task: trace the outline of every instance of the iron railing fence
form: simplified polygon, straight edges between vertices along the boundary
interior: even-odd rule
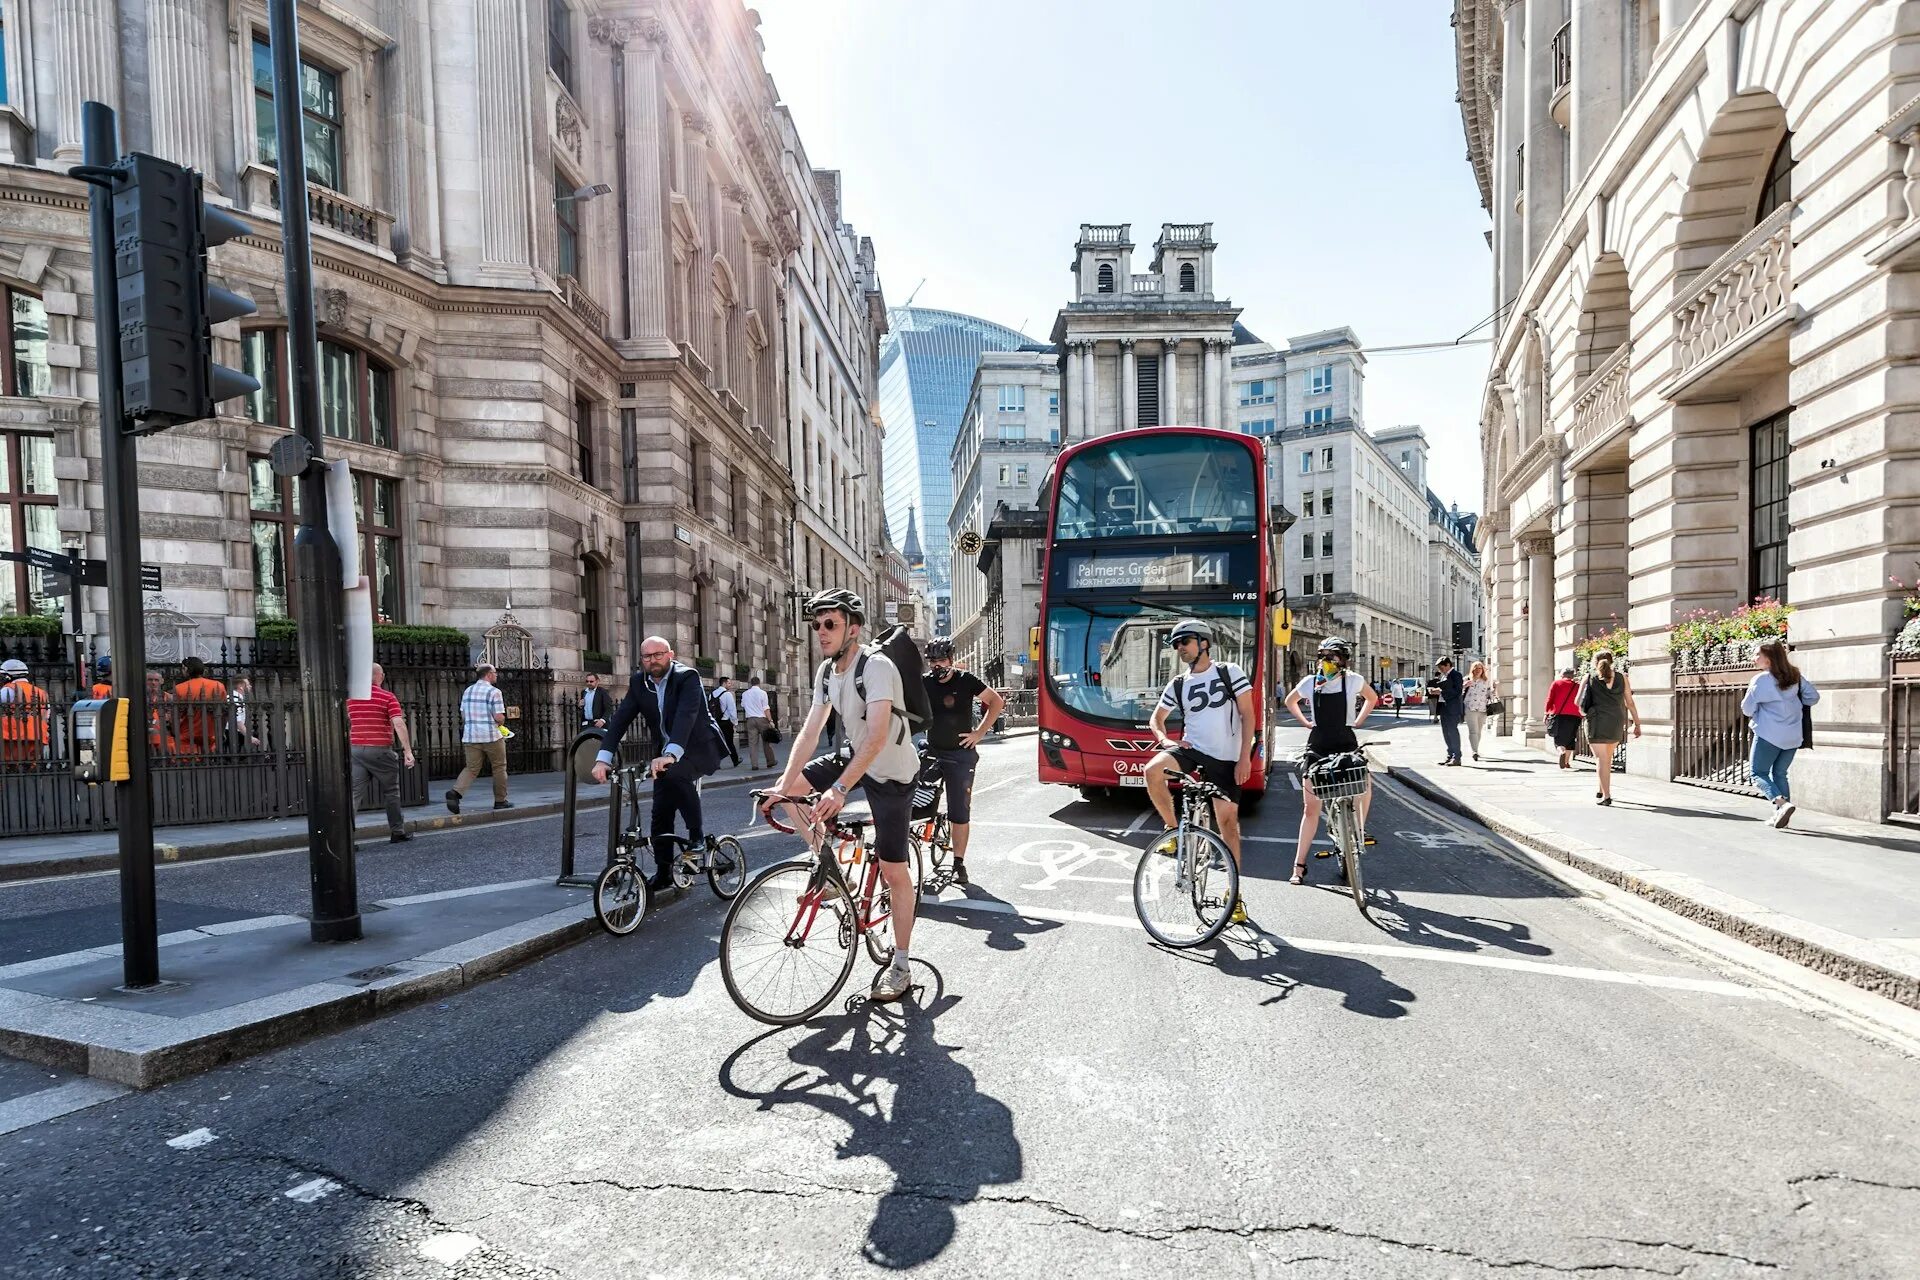
[[[304,706],[294,668],[208,668],[215,679],[246,670],[253,687],[240,699],[184,701],[163,690],[147,729],[152,758],[155,825],[165,826],[299,816],[305,812],[307,754]],[[0,704],[0,837],[112,830],[114,823],[112,787],[90,787],[73,777],[72,694],[55,685],[44,702]],[[466,671],[387,669],[387,685],[401,701],[416,754],[416,766],[402,773],[402,802],[411,805],[427,801],[432,781],[454,777],[465,765],[458,697],[471,681]],[[507,710],[509,774],[545,772],[561,767],[560,757],[579,726],[574,694],[556,690],[550,669],[502,670],[498,684]],[[645,748],[632,734],[622,756],[633,759]],[[363,797],[362,808],[379,806],[380,796]]]
[[[1739,707],[1752,672],[1748,666],[1676,672],[1673,704],[1672,778],[1677,781],[1740,794],[1759,796],[1750,772],[1751,726]]]
[[[1895,658],[1890,661],[1889,688],[1889,756],[1887,812],[1892,815],[1920,816],[1920,659]]]

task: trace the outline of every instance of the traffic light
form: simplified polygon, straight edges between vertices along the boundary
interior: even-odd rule
[[[118,327],[123,380],[124,430],[137,435],[215,416],[218,403],[259,390],[255,377],[212,363],[212,326],[257,311],[251,300],[208,283],[208,248],[252,231],[248,224],[222,210],[205,206],[199,172],[150,155],[132,152],[117,163],[113,199],[114,256],[119,292]]]

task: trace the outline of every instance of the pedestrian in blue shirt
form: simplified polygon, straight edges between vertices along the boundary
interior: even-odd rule
[[[1753,742],[1750,765],[1755,784],[1775,808],[1768,824],[1785,829],[1796,808],[1791,798],[1788,775],[1794,756],[1805,743],[1803,724],[1811,717],[1808,708],[1820,702],[1820,692],[1791,662],[1785,641],[1773,640],[1759,646],[1754,663],[1759,672],[1752,678],[1741,704],[1742,712],[1752,720]]]

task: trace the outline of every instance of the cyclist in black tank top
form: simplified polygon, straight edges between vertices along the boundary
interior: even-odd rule
[[[1330,636],[1319,645],[1320,670],[1300,683],[1289,695],[1285,705],[1309,732],[1306,755],[1310,760],[1360,749],[1353,725],[1363,723],[1379,703],[1379,695],[1364,678],[1348,671],[1352,649],[1346,640]],[[1298,836],[1297,854],[1291,883],[1305,884],[1308,853],[1319,824],[1321,802],[1308,779],[1302,778],[1304,808]],[[1363,832],[1371,797],[1371,781],[1354,805]],[[1311,719],[1301,708],[1306,701]]]

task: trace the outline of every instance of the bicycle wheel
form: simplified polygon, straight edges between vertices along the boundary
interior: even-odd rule
[[[744,886],[748,876],[748,862],[742,843],[734,836],[723,836],[716,839],[708,855],[706,874],[712,891],[721,899],[730,901],[736,897]]]
[[[621,857],[609,864],[595,881],[594,904],[597,919],[607,931],[616,936],[626,936],[636,929],[645,915],[650,903],[650,889],[634,862]]]
[[[1328,811],[1329,833],[1334,842],[1339,859],[1342,877],[1362,914],[1367,911],[1361,863],[1361,841],[1356,816],[1350,800],[1334,804]]]
[[[828,1005],[846,982],[856,955],[854,903],[843,885],[806,858],[773,866],[758,877],[733,901],[723,925],[720,942],[721,973],[728,993],[741,1011],[758,1021],[781,1026],[799,1024]]]
[[[1238,870],[1224,841],[1207,830],[1170,828],[1148,846],[1137,864],[1133,884],[1134,906],[1142,925],[1154,940],[1169,947],[1186,948],[1205,944],[1218,936],[1228,923],[1238,892]]]

